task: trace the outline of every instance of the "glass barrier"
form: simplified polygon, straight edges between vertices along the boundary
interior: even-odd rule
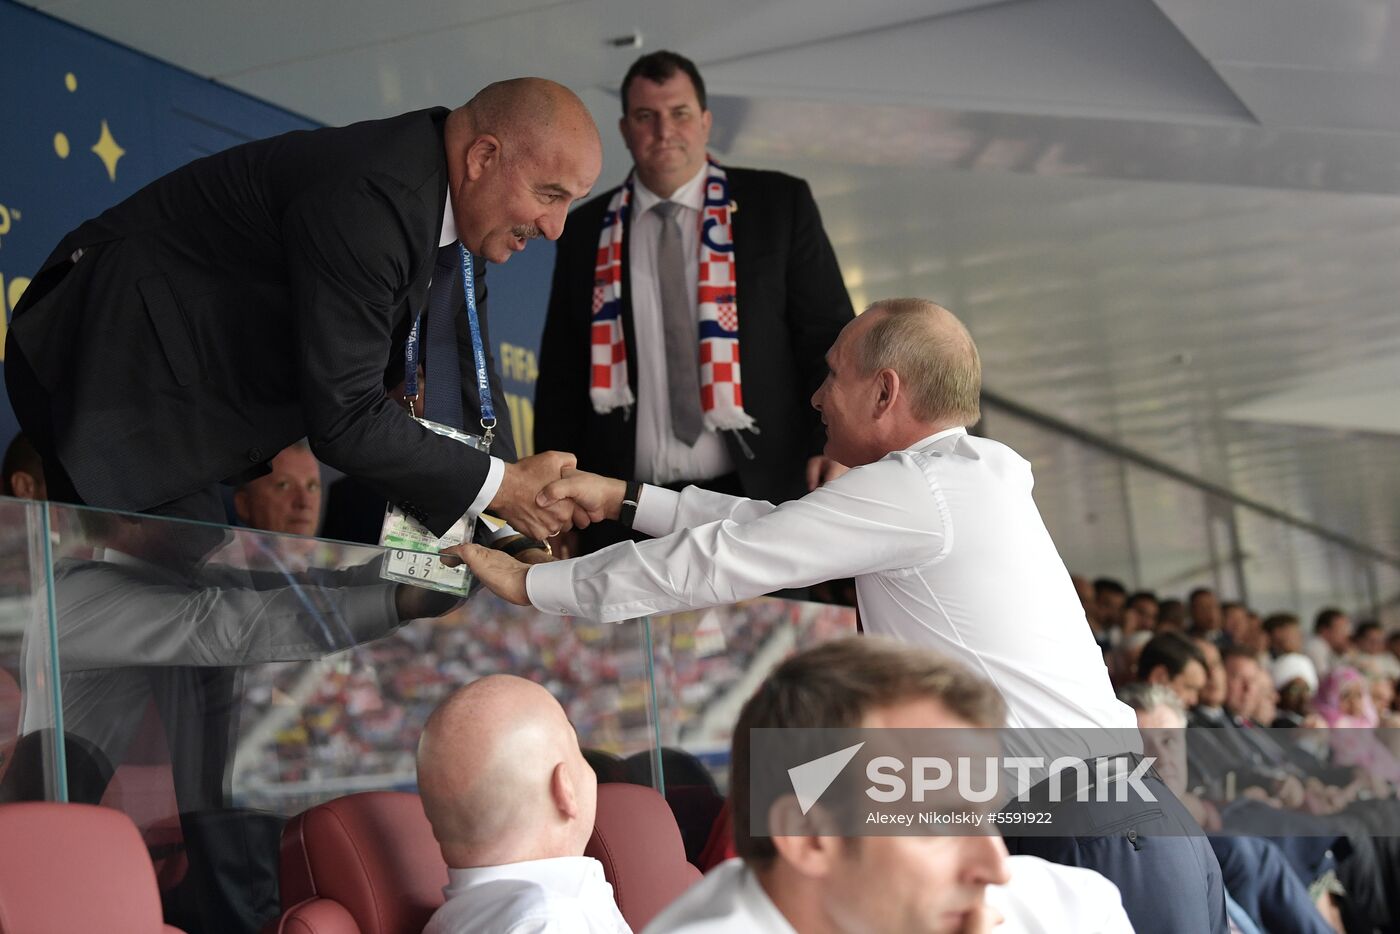
[[[600,780],[647,783],[667,795],[692,860],[708,848],[728,786],[729,748],[738,710],[776,664],[795,652],[853,632],[857,613],[846,607],[764,598],[719,608],[606,624],[540,614],[477,592],[467,602],[381,579],[381,548],[65,506],[0,499],[0,800],[72,800],[111,806],[131,815],[152,854],[169,922],[188,930],[257,930],[277,912],[277,850],[285,819],[325,800],[364,790],[415,789],[415,748],[430,712],[456,687],[489,674],[512,673],[540,682],[563,705]],[[1296,599],[1320,594],[1325,577],[1296,570],[1307,550],[1272,524],[1244,522],[1244,562],[1263,594]],[[1161,574],[1190,574],[1187,531],[1203,513],[1191,511],[1166,547],[1143,555]],[[1161,515],[1195,505],[1129,474],[1135,498]],[[1349,555],[1331,555],[1332,584],[1389,588],[1394,578],[1368,578]]]
[[[0,802],[38,799],[67,800],[65,763],[68,750],[55,739],[62,735],[56,677],[55,635],[50,599],[49,549],[52,541],[47,504],[0,498]]]
[[[67,800],[116,807],[132,817],[152,854],[170,922],[189,930],[255,930],[276,912],[277,851],[284,819],[322,801],[357,791],[414,788],[417,739],[431,711],[452,689],[488,674],[511,673],[540,682],[563,705],[596,769],[614,769],[621,779],[659,786],[658,739],[648,620],[607,625],[540,614],[477,592],[467,601],[381,579],[384,551],[374,547],[68,506],[0,500],[0,620],[5,680],[0,685],[5,800]]]

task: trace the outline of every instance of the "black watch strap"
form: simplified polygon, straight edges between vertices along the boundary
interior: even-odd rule
[[[639,501],[641,486],[639,482],[634,480],[627,482],[618,520],[625,528],[632,529]]]
[[[499,546],[498,550],[511,557],[516,557],[524,551],[534,549],[546,549],[546,544],[522,535]]]

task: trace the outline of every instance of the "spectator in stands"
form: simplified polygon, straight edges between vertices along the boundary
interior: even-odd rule
[[[1143,622],[1142,629],[1155,629],[1158,621],[1159,602],[1155,594],[1150,591],[1138,591],[1129,597],[1127,605],[1129,610],[1136,611]]]
[[[1268,639],[1269,652],[1275,658],[1294,653],[1303,653],[1303,636],[1300,619],[1291,613],[1275,613],[1266,618],[1262,624]],[[1316,676],[1316,669],[1314,664],[1314,673]]]
[[[997,931],[1131,931],[1115,886],[1092,871],[1048,864],[1033,857],[1009,857],[998,836],[843,836],[786,830],[798,816],[795,798],[781,798],[762,813],[755,813],[751,793],[760,765],[751,757],[753,729],[859,728],[952,729],[1001,726],[1005,710],[996,689],[961,665],[930,652],[876,637],[850,638],[822,644],[782,663],[744,706],[733,734],[731,792],[737,858],[721,864],[647,926],[645,934],[698,934],[721,931],[760,934],[825,934],[836,931],[861,931],[870,934],[929,934],[988,930],[1000,917],[1006,922]],[[830,820],[822,811],[840,807],[840,795],[829,791],[808,816],[817,821]]]
[[[1206,683],[1199,693],[1197,707],[1207,709],[1220,709],[1225,703],[1228,691],[1228,680],[1219,647],[1213,641],[1198,638],[1192,641],[1204,660],[1206,668]]]
[[[1387,650],[1385,630],[1380,623],[1374,620],[1367,620],[1357,625],[1354,637],[1355,649],[1354,662],[1357,668],[1368,674],[1381,676],[1393,682],[1400,677],[1400,659]]]
[[[1320,721],[1310,724],[1308,719],[1314,716],[1312,700],[1318,685],[1318,678],[1312,662],[1306,655],[1296,652],[1281,656],[1273,661],[1272,676],[1275,688],[1279,692],[1278,712],[1271,726],[1277,728],[1289,728],[1307,725],[1322,725]]]
[[[1189,638],[1179,633],[1170,631],[1155,635],[1143,648],[1137,663],[1138,680],[1151,684],[1165,686],[1179,697],[1184,707],[1189,709],[1198,703],[1200,693],[1207,685],[1207,670],[1205,658]]]
[[[1303,650],[1313,661],[1320,679],[1324,677],[1345,662],[1346,655],[1350,649],[1352,622],[1345,612],[1336,608],[1325,608],[1317,614],[1314,624],[1314,635],[1308,641]]]
[[[1211,836],[1211,843],[1222,868],[1232,920],[1245,930],[1238,913],[1243,913],[1260,931],[1326,934],[1341,930],[1341,917],[1326,888],[1320,886],[1316,904],[1309,897],[1309,891],[1277,845],[1265,839],[1236,836]],[[1140,729],[1144,731],[1144,749],[1158,759],[1155,766],[1165,782],[1193,810],[1209,808],[1188,792],[1185,735],[1186,713],[1175,693],[1161,686],[1138,683],[1122,690],[1118,696],[1136,710]]]
[[[1224,634],[1221,628],[1221,606],[1215,593],[1211,588],[1199,587],[1189,593],[1188,600],[1191,621],[1190,630],[1192,635],[1206,638],[1218,643],[1222,641]]]
[[[1221,605],[1221,625],[1224,639],[1229,645],[1252,646],[1254,634],[1253,619],[1248,609],[1241,603],[1230,601]]]
[[[448,867],[449,882],[444,891],[446,900],[427,925],[424,934],[514,934],[561,931],[595,934],[630,934],[599,861],[582,855],[593,830],[598,786],[562,706],[541,686],[513,675],[491,675],[460,688],[435,710],[421,735],[417,757],[418,783],[425,811]]]
[[[588,557],[528,567],[503,555],[467,546],[455,549],[490,588],[511,601],[557,614],[615,620],[641,614],[729,603],[784,587],[803,586],[834,577],[855,576],[864,630],[942,649],[987,673],[1008,703],[1010,722],[1019,727],[1056,727],[1076,733],[1038,731],[1032,740],[1038,754],[1119,760],[1137,752],[1117,729],[1131,731],[1136,718],[1114,697],[1109,677],[1065,568],[1032,499],[1030,465],[1004,445],[966,433],[979,416],[980,361],[969,333],[948,310],[918,298],[877,302],[844,329],[827,356],[829,374],[813,399],[827,427],[827,455],[854,468],[802,498],[776,506],[695,488],[680,492],[579,473],[550,485],[545,497],[571,498],[589,522],[612,518],[666,538],[616,546]],[[1191,819],[1162,786],[1158,804],[1134,817],[1134,835],[1096,836],[1082,848],[1078,837],[1021,837],[1010,848],[1092,867],[1118,883],[1130,916],[1140,926],[1224,931],[1223,893],[1209,847],[1185,834]],[[1138,833],[1155,837],[1150,849],[1132,845]]]
[[[1160,601],[1158,611],[1158,621],[1155,631],[1173,631],[1184,632],[1186,628],[1187,618],[1185,603],[1175,597]]]
[[[46,500],[47,495],[42,462],[39,454],[27,436],[21,433],[15,436],[6,449],[0,474],[0,491],[6,496],[31,500]]]
[[[309,444],[304,440],[282,450],[269,462],[270,472],[238,486],[233,499],[235,514],[242,525],[267,532],[314,536],[319,525],[322,490],[320,465],[312,453]]]
[[[1127,591],[1123,584],[1115,579],[1104,577],[1094,580],[1096,616],[1099,628],[1099,642],[1104,645],[1116,644],[1122,633],[1127,599]]]
[[[1259,690],[1259,678],[1260,668],[1256,658],[1245,650],[1232,646],[1222,654],[1227,682],[1226,709],[1239,720],[1252,724],[1251,713],[1256,707]]]

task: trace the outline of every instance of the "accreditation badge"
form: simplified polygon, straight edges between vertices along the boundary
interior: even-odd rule
[[[383,579],[414,585],[466,597],[475,581],[465,563],[449,568],[441,560],[438,552],[472,539],[478,523],[478,515],[470,513],[464,515],[440,538],[392,503],[387,507],[379,544],[386,549],[381,574]],[[489,450],[489,440],[433,421],[417,419],[424,427],[484,452]]]

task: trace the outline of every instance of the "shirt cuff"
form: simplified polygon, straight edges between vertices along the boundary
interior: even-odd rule
[[[490,457],[491,461],[487,476],[474,500],[468,510],[468,515],[480,515],[495,497],[503,480],[505,466],[503,461],[496,457]]]
[[[631,528],[653,537],[668,535],[675,528],[680,496],[678,492],[662,487],[644,484],[638,497],[638,503]]]
[[[542,612],[558,615],[577,615],[576,611],[571,569],[573,561],[556,561],[531,566],[526,577],[527,596],[534,607]]]

